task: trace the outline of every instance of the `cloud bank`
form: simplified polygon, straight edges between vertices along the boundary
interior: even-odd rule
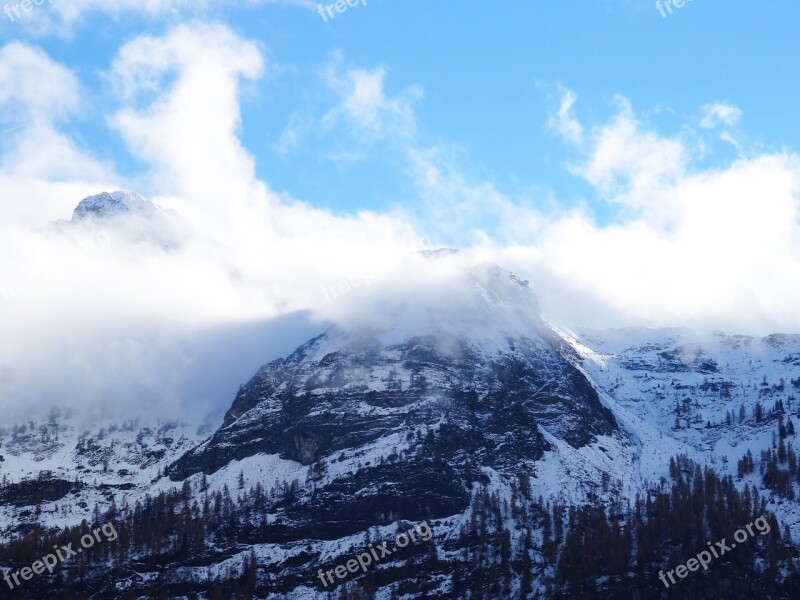
[[[741,156],[723,167],[703,169],[697,140],[706,129],[737,128],[744,115],[732,105],[712,104],[702,108],[699,132],[665,135],[639,118],[628,100],[616,97],[614,114],[606,123],[581,122],[579,96],[568,89],[542,125],[574,147],[574,160],[563,168],[586,183],[596,202],[608,207],[615,217],[599,221],[589,203],[575,210],[546,211],[470,174],[447,141],[431,141],[415,111],[425,94],[413,83],[394,96],[385,89],[388,72],[383,66],[350,66],[337,54],[321,68],[321,80],[337,101],[320,114],[296,113],[278,143],[279,151],[289,156],[312,135],[332,141],[327,159],[354,163],[390,148],[419,197],[415,204],[387,213],[334,214],[278,193],[256,176],[255,159],[241,141],[240,89],[269,70],[260,46],[224,26],[195,23],[176,26],[163,35],[137,37],[122,45],[105,75],[115,100],[102,116],[143,170],[131,181],[69,135],[67,125],[83,113],[78,75],[34,46],[14,42],[0,49],[0,119],[6,132],[0,139],[0,305],[0,335],[13,342],[0,348],[0,401],[9,411],[39,402],[124,406],[163,403],[179,412],[184,406],[226,406],[240,380],[197,387],[197,373],[213,362],[252,367],[291,349],[324,323],[380,318],[380,299],[432,288],[419,251],[462,240],[469,262],[492,261],[512,269],[531,282],[546,316],[562,325],[683,325],[740,332],[799,331],[800,259],[798,216],[800,158],[789,151]],[[62,223],[83,196],[120,187],[143,193],[178,218],[157,236],[146,236],[147,226],[129,219],[79,224]],[[254,330],[264,333],[259,342],[238,343]],[[169,2],[152,2],[142,10],[165,10]],[[228,340],[213,353],[213,339]]]
[[[253,160],[237,138],[240,123],[238,95],[240,81],[260,76],[265,67],[259,47],[221,26],[189,25],[175,28],[165,36],[136,38],[121,48],[107,75],[120,103],[107,117],[132,154],[148,168],[138,183],[146,180],[153,202],[180,216],[173,229],[157,239],[142,235],[143,225],[124,218],[102,223],[102,237],[96,224],[51,224],[68,218],[80,197],[102,190],[129,187],[129,182],[73,144],[60,128],[61,119],[80,110],[77,77],[35,48],[15,43],[0,51],[0,71],[13,72],[19,85],[2,90],[2,113],[9,121],[37,119],[36,126],[22,128],[3,140],[0,174],[0,209],[7,218],[2,227],[0,277],[1,329],[4,339],[16,340],[0,352],[0,396],[7,407],[21,407],[39,398],[54,398],[44,389],[60,381],[59,397],[68,392],[71,403],[112,401],[131,406],[147,401],[178,405],[185,401],[228,403],[231,398],[185,398],[184,391],[200,365],[189,341],[211,329],[224,333],[250,323],[260,326],[316,307],[316,321],[320,323],[331,302],[325,291],[354,276],[354,272],[379,273],[424,244],[404,217],[370,212],[338,216],[277,195],[255,178]],[[284,341],[272,348],[265,342],[260,356],[242,357],[253,369],[274,355],[294,349]],[[292,343],[301,344],[311,333],[301,326]],[[30,103],[29,92],[44,81],[36,103]],[[65,154],[42,152],[42,148],[62,149]],[[52,100],[57,110],[42,110]]]

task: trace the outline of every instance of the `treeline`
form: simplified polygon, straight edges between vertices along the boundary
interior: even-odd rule
[[[732,480],[679,455],[670,461],[670,478],[629,503],[618,500],[606,505],[569,506],[533,497],[533,476],[522,472],[503,495],[479,479],[474,485],[471,505],[458,530],[393,555],[392,560],[338,587],[328,597],[338,600],[371,600],[381,588],[390,588],[389,597],[443,598],[640,599],[773,599],[799,597],[800,586],[795,568],[797,552],[787,528],[781,529],[766,500],[751,484],[739,491]],[[245,491],[242,476],[234,494],[227,487],[211,492],[204,481],[148,497],[132,506],[111,507],[105,514],[96,509],[92,521],[57,532],[33,531],[0,547],[0,565],[19,569],[51,552],[54,545],[80,547],[81,535],[112,521],[119,539],[102,542],[57,566],[53,575],[41,574],[12,592],[0,592],[2,598],[167,598],[212,599],[280,597],[298,585],[315,586],[317,557],[311,546],[285,564],[271,570],[259,562],[251,544],[275,541],[287,532],[270,517],[302,495],[300,482],[284,483],[266,491],[260,484]],[[711,562],[707,572],[701,569],[667,588],[659,579],[659,571],[674,569],[724,537],[730,545],[734,532],[764,515],[771,528],[766,535],[757,534]],[[600,483],[606,493],[619,488],[604,477]],[[227,568],[209,567],[227,560]]]
[[[781,529],[765,498],[750,484],[740,492],[730,476],[722,477],[710,468],[703,468],[683,455],[670,460],[670,478],[629,504],[615,501],[608,506],[592,505],[577,507],[530,498],[529,479],[522,477],[518,485],[513,485],[510,500],[482,488],[475,494],[468,524],[446,550],[461,548],[460,559],[443,567],[440,574],[453,573],[451,593],[441,598],[610,599],[683,599],[772,599],[800,597],[800,581],[795,570],[796,548],[787,527]],[[659,572],[676,568],[723,538],[731,545],[734,533],[764,515],[771,528],[765,536],[758,533],[736,548],[713,560],[707,571],[692,573],[666,588],[659,578]]]
[[[602,507],[570,508],[568,520],[569,526],[557,568],[558,598],[672,598],[679,599],[722,598],[727,599],[796,597],[800,589],[793,559],[797,554],[788,529],[781,530],[775,516],[768,511],[766,499],[755,488],[748,485],[740,493],[730,476],[722,477],[709,468],[702,468],[683,455],[670,460],[671,481],[636,499],[632,509],[623,514],[611,515]],[[762,516],[768,520],[771,529],[765,536],[759,533],[713,561],[707,571],[699,570],[667,587],[659,580],[659,572],[674,569],[724,538],[730,545],[734,532]]]
[[[189,581],[181,581],[166,572],[171,565],[202,566],[213,564],[223,553],[226,557],[235,551],[241,551],[256,529],[266,522],[268,502],[283,502],[296,488],[297,484],[282,484],[265,493],[260,484],[233,497],[226,485],[221,491],[199,490],[199,499],[186,481],[180,491],[175,489],[146,497],[132,507],[117,508],[114,502],[104,514],[96,506],[91,524],[86,521],[55,533],[37,529],[0,546],[0,563],[6,571],[20,569],[53,552],[54,546],[61,547],[71,543],[73,549],[81,548],[80,537],[107,523],[113,523],[119,537],[112,541],[103,541],[57,565],[52,575],[45,573],[25,582],[11,593],[0,586],[0,598],[40,598],[44,597],[83,598],[170,598],[179,593],[193,599],[205,597],[215,600],[254,597],[258,567],[256,556],[252,551],[241,563],[214,575],[210,571]],[[112,581],[117,578],[131,581],[130,592],[117,591]],[[139,571],[162,574],[149,582],[135,574]]]
[[[795,435],[795,427],[790,417],[785,424],[782,413],[778,418],[778,425],[776,430],[773,434],[772,448],[762,450],[757,463],[763,486],[777,495],[780,499],[796,500],[795,482],[800,482],[800,470],[798,466],[798,458],[793,446]],[[737,472],[740,480],[756,470],[756,462],[750,450],[737,462]]]

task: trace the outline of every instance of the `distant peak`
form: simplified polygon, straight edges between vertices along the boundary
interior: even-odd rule
[[[115,191],[113,192],[104,192],[83,199],[74,210],[72,221],[76,221],[91,217],[110,217],[134,212],[141,213],[154,212],[156,209],[155,205],[137,194],[125,191]]]

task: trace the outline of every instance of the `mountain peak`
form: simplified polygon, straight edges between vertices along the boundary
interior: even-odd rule
[[[331,319],[348,333],[375,335],[384,343],[399,343],[415,337],[432,335],[436,338],[470,340],[485,347],[506,348],[508,337],[533,336],[545,330],[546,326],[541,319],[537,299],[529,284],[513,273],[490,263],[476,263],[468,257],[456,254],[424,255],[423,263],[413,263],[412,275],[404,279],[393,280],[393,285],[362,290],[359,296],[353,293]]]
[[[151,213],[157,210],[153,203],[134,193],[123,191],[116,191],[112,192],[105,192],[84,198],[74,210],[72,221],[78,221],[89,217],[98,218],[106,218],[129,213]]]

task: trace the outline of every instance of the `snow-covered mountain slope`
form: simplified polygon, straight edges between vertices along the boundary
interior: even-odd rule
[[[439,539],[460,539],[484,490],[508,503],[524,478],[530,511],[535,497],[559,498],[578,503],[611,499],[631,484],[638,451],[637,441],[623,431],[579,368],[580,356],[540,319],[535,298],[527,283],[495,266],[480,266],[465,272],[449,285],[449,302],[406,306],[397,302],[381,327],[333,329],[305,344],[290,356],[264,366],[237,395],[222,427],[209,439],[174,462],[156,488],[161,490],[188,480],[193,488],[214,491],[253,488],[284,490],[270,506],[268,519],[252,538],[268,546],[258,555],[284,591],[304,595],[310,574],[343,552],[371,528],[389,531],[398,520],[409,523],[433,520]],[[460,552],[460,544],[453,543],[452,558]],[[513,531],[514,545],[523,532]]]
[[[7,540],[10,535],[38,524],[48,527],[62,527],[92,518],[95,506],[105,511],[113,501],[118,505],[133,504],[147,493],[165,466],[197,443],[211,429],[190,426],[185,423],[146,418],[126,419],[91,417],[67,411],[53,411],[47,416],[0,427],[0,540]]]
[[[291,491],[291,501],[273,504],[268,524],[255,539],[268,542],[258,555],[289,597],[316,597],[310,575],[350,547],[361,532],[427,519],[434,523],[442,561],[456,560],[484,493],[498,499],[500,513],[509,520],[514,510],[538,514],[542,507],[533,497],[579,507],[586,503],[617,507],[669,479],[670,458],[682,454],[736,476],[735,444],[756,454],[769,448],[778,413],[769,412],[780,398],[792,411],[791,376],[797,365],[797,339],[784,336],[756,339],[668,330],[638,330],[570,333],[543,324],[528,284],[497,267],[479,267],[452,286],[452,302],[419,310],[396,310],[383,329],[330,330],[287,357],[264,366],[237,395],[222,427],[208,440],[168,467],[169,478],[216,490],[262,485]],[[526,546],[523,529],[508,525],[513,553]],[[777,511],[785,524],[797,529],[796,510],[787,504]],[[758,472],[736,481],[760,485]],[[546,543],[532,544],[545,564]],[[752,411],[770,399],[758,423]],[[726,425],[726,413],[736,408],[736,422]],[[520,494],[521,475],[530,491]]]
[[[302,347],[289,357],[267,365],[238,393],[221,429],[207,442],[185,456],[168,470],[173,478],[182,479],[196,472],[214,473],[234,459],[239,460],[259,453],[274,454],[307,465],[334,458],[339,452],[382,446],[384,458],[416,447],[416,439],[451,427],[455,429],[454,452],[480,447],[487,465],[498,468],[524,459],[536,459],[552,445],[544,439],[548,436],[577,450],[597,441],[598,436],[613,436],[618,429],[612,414],[601,405],[594,390],[567,357],[573,351],[539,319],[534,298],[527,285],[511,274],[492,267],[473,270],[453,310],[427,311],[427,318],[417,322],[399,321],[400,332],[394,327],[376,331],[332,329]]]
[[[520,557],[519,574],[528,560],[541,567],[532,581],[506,574],[505,591],[539,585],[542,592],[553,581],[559,535],[555,507],[603,506],[616,515],[670,478],[670,458],[682,454],[732,477],[737,487],[758,486],[784,524],[799,533],[797,504],[765,484],[758,469],[741,471],[737,463],[748,450],[755,458],[776,450],[775,433],[782,445],[794,443],[792,418],[799,410],[794,394],[800,390],[800,337],[774,335],[763,339],[675,330],[566,331],[542,322],[532,289],[515,275],[490,264],[450,272],[446,285],[404,298],[378,298],[379,305],[307,342],[290,355],[263,366],[237,394],[221,426],[214,432],[142,418],[140,423],[97,418],[88,424],[69,414],[0,429],[1,523],[5,540],[37,525],[63,527],[107,510],[147,502],[146,497],[179,489],[184,514],[216,515],[223,524],[196,552],[185,548],[156,561],[140,555],[125,589],[140,594],[152,580],[182,590],[202,589],[201,581],[226,578],[254,554],[264,574],[261,584],[271,598],[321,598],[316,574],[376,539],[387,539],[405,525],[429,521],[434,535],[432,546],[384,561],[374,580],[377,597],[390,599],[399,573],[420,570],[413,597],[446,597],[458,583],[451,578],[452,567],[470,557],[485,567],[499,557]],[[432,254],[432,266],[444,257]]]
[[[582,358],[581,365],[622,423],[642,444],[642,458],[657,455],[662,468],[666,449],[680,444],[687,455],[700,462],[712,465],[719,473],[733,476],[741,488],[746,483],[761,485],[761,475],[758,470],[739,479],[737,463],[748,451],[758,459],[762,451],[775,451],[780,440],[780,423],[800,423],[800,336],[776,334],[761,338],[715,332],[706,333],[683,329],[662,329],[631,328],[618,330],[561,332]],[[793,530],[800,531],[800,511],[796,505],[777,498],[775,510]],[[786,435],[786,445],[794,445],[795,435]]]

